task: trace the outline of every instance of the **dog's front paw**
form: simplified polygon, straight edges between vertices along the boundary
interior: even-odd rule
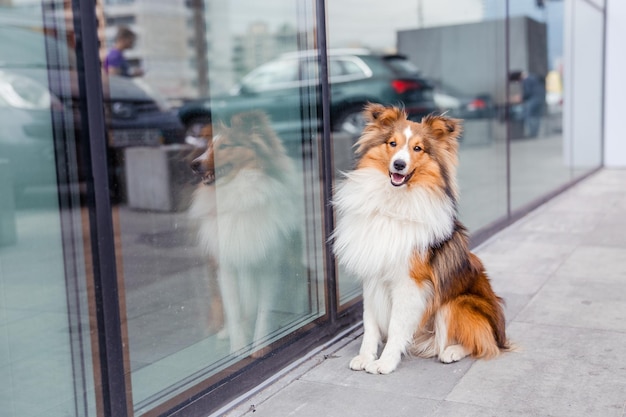
[[[351,360],[349,365],[350,369],[358,371],[359,370],[364,370],[368,364],[372,363],[376,358],[374,355],[360,354],[359,354]]]
[[[379,359],[370,363],[365,366],[365,371],[371,374],[388,374],[394,371],[397,367],[398,361],[394,360],[384,359]]]

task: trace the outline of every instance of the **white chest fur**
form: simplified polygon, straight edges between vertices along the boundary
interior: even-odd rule
[[[397,274],[408,270],[410,258],[416,253],[425,253],[432,244],[448,237],[452,233],[455,211],[452,201],[444,195],[418,186],[394,187],[384,173],[374,169],[360,169],[347,174],[345,180],[337,188],[334,203],[337,213],[337,225],[333,235],[335,252],[340,263],[349,271],[364,280],[373,279],[392,279]]]
[[[204,252],[218,258],[223,262],[235,265],[262,262],[275,254],[277,247],[286,242],[286,237],[298,227],[298,209],[294,192],[294,187],[252,170],[240,172],[236,178],[226,184],[217,183],[214,187],[205,189],[201,187],[195,193],[189,213],[191,218],[197,219],[199,223],[198,237],[200,246]]]

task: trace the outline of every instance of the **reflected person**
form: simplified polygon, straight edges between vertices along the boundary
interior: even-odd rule
[[[515,101],[521,101],[523,108],[524,129],[525,137],[534,138],[538,136],[545,103],[545,86],[541,77],[535,74],[524,71],[516,71],[510,74],[510,81],[516,81],[521,83],[521,97]]]
[[[114,40],[114,45],[109,51],[105,59],[104,64],[105,72],[109,75],[117,75],[127,77],[143,76],[143,69],[132,67],[124,55],[124,51],[133,48],[135,44],[137,36],[132,30],[126,27],[119,27]]]

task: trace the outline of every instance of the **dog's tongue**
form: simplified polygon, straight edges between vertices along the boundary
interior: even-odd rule
[[[399,185],[403,183],[405,178],[405,176],[396,173],[392,173],[391,177],[393,185]]]

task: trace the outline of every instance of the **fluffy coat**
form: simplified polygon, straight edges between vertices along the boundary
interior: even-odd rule
[[[406,114],[399,108],[370,104],[363,111],[368,124],[356,145],[357,165],[337,187],[334,199],[337,221],[333,236],[335,253],[342,267],[362,280],[364,305],[364,335],[359,354],[350,363],[350,368],[376,374],[388,374],[397,368],[403,354],[409,353],[426,357],[436,356],[443,362],[454,362],[468,355],[491,358],[509,347],[505,334],[505,323],[501,299],[493,292],[483,266],[479,259],[469,251],[467,232],[457,218],[458,191],[456,181],[458,138],[461,132],[461,121],[442,116],[427,116],[419,123],[408,120]],[[377,349],[384,342],[385,346],[379,358]]]

